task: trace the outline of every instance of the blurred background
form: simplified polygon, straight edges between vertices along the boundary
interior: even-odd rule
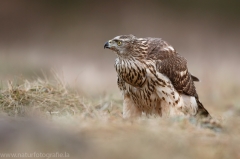
[[[33,76],[39,73],[41,69],[46,70],[53,68],[57,69],[63,76],[70,86],[77,88],[88,94],[111,93],[119,92],[116,83],[116,73],[114,68],[115,54],[108,50],[104,50],[103,46],[106,41],[118,35],[125,34],[133,34],[138,37],[161,37],[169,43],[174,46],[177,51],[187,59],[190,72],[200,78],[201,82],[197,86],[201,96],[208,96],[205,94],[210,94],[209,98],[217,99],[222,98],[230,91],[235,95],[239,93],[240,81],[239,69],[240,51],[240,1],[212,0],[197,0],[193,1],[183,0],[176,0],[160,1],[155,0],[141,1],[108,1],[104,0],[100,1],[95,0],[43,0],[39,1],[25,0],[1,0],[0,11],[0,76],[3,81],[7,79],[12,79],[18,76]],[[225,93],[219,95],[223,88]]]
[[[21,152],[67,152],[73,157],[75,153],[78,158],[126,158],[166,158],[240,158],[239,147],[240,139],[239,135],[240,129],[240,70],[240,1],[234,0],[138,0],[123,0],[117,1],[107,0],[0,0],[0,77],[1,81],[0,90],[0,153]],[[194,120],[189,122],[180,118],[161,119],[155,118],[144,118],[134,121],[122,120],[122,98],[116,82],[117,76],[114,66],[116,55],[111,51],[103,48],[106,41],[121,34],[132,34],[138,37],[159,37],[165,40],[188,60],[188,67],[191,73],[202,81],[195,84],[201,101],[213,117],[220,120],[223,127],[221,134],[208,129],[200,129],[199,125],[195,127]],[[51,77],[50,69],[55,69],[73,90],[67,89],[57,79],[50,82],[32,82],[44,72]],[[7,80],[15,81],[20,78],[28,79],[15,88],[9,86],[9,89],[1,88],[7,85]],[[6,116],[15,116],[19,114],[20,118],[11,118]]]

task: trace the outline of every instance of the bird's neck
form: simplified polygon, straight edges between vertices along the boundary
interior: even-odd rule
[[[117,58],[122,61],[140,61],[146,58],[146,54],[145,53],[131,52],[127,54],[119,54],[121,55],[117,54]]]

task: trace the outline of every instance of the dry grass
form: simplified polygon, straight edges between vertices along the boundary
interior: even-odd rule
[[[15,84],[11,81],[7,82],[8,87],[5,91],[3,89],[0,97],[1,111],[6,113],[11,116],[23,116],[29,111],[35,110],[44,112],[44,114],[57,115],[64,115],[71,114],[73,115],[80,112],[83,112],[84,108],[80,97],[75,93],[69,92],[66,88],[65,84],[58,78],[56,73],[55,75],[55,80],[51,83],[47,78],[43,79],[39,78],[35,81],[29,82],[28,80],[20,79],[21,85]]]
[[[239,109],[235,108],[231,111],[221,112],[223,114],[229,114],[220,118],[223,129],[216,129],[202,128],[194,119],[178,118],[167,118],[145,117],[135,120],[123,120],[121,117],[121,101],[117,100],[110,96],[104,96],[100,99],[85,98],[76,91],[68,88],[58,75],[54,72],[54,78],[50,80],[45,77],[44,79],[38,78],[32,81],[21,79],[17,82],[7,82],[7,87],[1,90],[0,103],[0,107],[2,115],[0,119],[0,140],[4,142],[0,145],[1,152],[43,152],[47,153],[58,152],[68,152],[72,158],[98,158],[102,159],[111,158],[191,158],[214,158],[218,159],[225,158],[240,158],[239,147],[240,149],[240,124]]]

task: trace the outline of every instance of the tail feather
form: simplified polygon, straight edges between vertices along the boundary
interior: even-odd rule
[[[212,118],[208,111],[207,111],[197,97],[196,99],[198,107],[197,113],[196,116],[198,122],[196,123],[200,124],[200,126],[204,128],[208,128],[213,130],[217,132],[221,131],[222,130],[222,126],[219,120]]]
[[[196,99],[198,107],[197,113],[196,116],[207,118],[212,118],[209,112],[205,109],[203,105],[199,100],[197,97]]]

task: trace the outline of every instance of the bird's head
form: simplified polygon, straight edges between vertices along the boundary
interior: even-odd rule
[[[116,37],[106,42],[104,46],[104,49],[107,48],[114,51],[115,52],[120,56],[127,56],[131,51],[133,46],[134,40],[137,38],[133,35],[119,35],[121,36],[116,36]]]

